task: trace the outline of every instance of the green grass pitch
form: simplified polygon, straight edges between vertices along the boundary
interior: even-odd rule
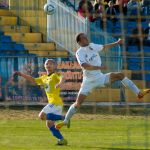
[[[72,120],[70,130],[64,127],[61,131],[65,137],[68,141],[68,146],[56,146],[56,140],[45,126],[45,122],[41,121],[37,118],[38,114],[38,111],[26,111],[20,110],[16,111],[12,110],[1,110],[0,115],[0,150],[141,150],[145,150],[150,148],[150,128],[149,130],[150,124],[150,119],[140,116],[130,116],[104,115],[100,115],[77,114]]]

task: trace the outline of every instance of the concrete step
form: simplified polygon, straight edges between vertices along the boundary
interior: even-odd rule
[[[0,26],[13,25],[17,25],[17,17],[13,16],[0,16]]]
[[[16,42],[25,43],[41,43],[42,41],[42,34],[40,33],[4,33],[4,35],[8,35],[11,36],[12,40]]]
[[[19,13],[19,16],[24,17],[45,17],[46,15],[46,13],[42,10],[19,10],[19,11],[18,13],[18,10],[13,10],[12,12],[17,15]]]
[[[0,9],[0,16],[12,16],[13,15],[10,10],[4,9]]]
[[[11,25],[13,26],[0,26],[0,31],[5,32],[14,33],[18,32],[17,33],[21,32],[22,33],[29,33],[30,31],[30,27],[28,26],[17,26]]]
[[[24,45],[25,49],[32,51],[52,51],[56,50],[56,48],[55,43],[21,43]]]
[[[28,50],[30,54],[35,54],[42,57],[57,57],[55,58],[60,57],[68,57],[68,52],[66,51],[60,51],[54,50],[56,51],[37,51],[39,50],[35,51],[36,50],[32,51],[34,50]]]

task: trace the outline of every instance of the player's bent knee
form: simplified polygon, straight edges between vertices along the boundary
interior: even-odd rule
[[[121,80],[125,77],[123,73],[121,72],[117,72],[119,73],[111,73],[110,76],[110,82],[112,83],[116,81]]]
[[[44,120],[43,116],[40,114],[39,113],[39,117],[38,115],[39,119]]]
[[[49,120],[47,121],[46,122],[46,126],[47,128],[51,128],[54,124],[54,122]]]
[[[118,76],[119,80],[121,80],[126,76],[121,72],[117,74],[119,75]]]
[[[42,112],[39,113],[39,117],[41,120],[45,120],[46,119],[46,115]]]
[[[81,104],[76,102],[74,105],[75,108],[80,108]]]

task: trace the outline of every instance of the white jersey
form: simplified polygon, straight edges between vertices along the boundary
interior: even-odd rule
[[[84,63],[91,64],[89,65],[96,66],[101,66],[101,58],[99,54],[99,52],[103,50],[103,45],[96,44],[92,43],[89,44],[89,45],[85,47],[81,47],[77,50],[76,55],[77,60],[80,65],[82,65]],[[83,68],[82,67],[83,73],[83,80],[87,79],[92,81],[93,80],[97,79],[98,78],[102,75],[101,70],[87,70]]]

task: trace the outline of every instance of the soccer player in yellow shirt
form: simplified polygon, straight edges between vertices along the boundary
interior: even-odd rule
[[[59,73],[55,72],[57,67],[57,66],[56,62],[52,59],[47,59],[45,62],[44,66],[47,74],[37,78],[34,78],[31,76],[18,71],[15,72],[14,75],[17,75],[22,77],[35,84],[44,86],[45,91],[47,96],[48,102],[48,103],[42,110],[39,114],[39,118],[42,120],[46,120],[46,125],[48,128],[52,133],[58,140],[58,145],[67,145],[67,141],[62,135],[59,130],[56,129],[54,123],[58,120],[63,120],[64,118],[62,115],[63,102],[61,97],[60,96],[60,88],[64,81],[64,80],[63,76]]]

